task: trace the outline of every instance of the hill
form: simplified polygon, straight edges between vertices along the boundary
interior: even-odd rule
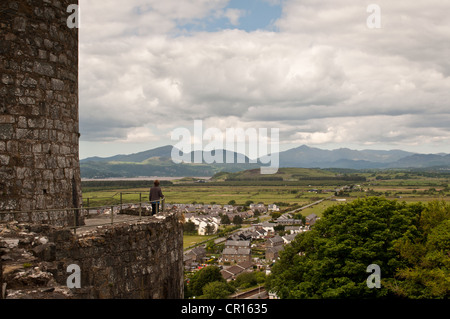
[[[173,162],[171,157],[173,146],[165,146],[159,148],[129,155],[118,155],[106,158],[94,157],[84,159],[80,161],[81,173],[81,178],[127,178],[149,176],[169,176],[173,177],[194,176],[212,176],[218,172],[224,171],[231,172],[235,172],[260,167],[256,164],[252,164],[246,156],[234,152],[224,151],[215,151],[223,154],[223,158],[231,158],[235,164],[219,163],[209,164],[204,159],[202,163],[194,163],[195,158],[200,155],[205,159],[206,152],[198,154],[202,152],[191,152],[188,157],[191,163],[184,163],[178,164]],[[218,153],[213,152],[212,156]]]
[[[363,181],[366,179],[357,173],[343,174],[321,169],[301,168],[280,168],[276,174],[268,175],[261,175],[259,169],[255,169],[232,173],[222,172],[216,174],[210,179],[213,181],[283,181],[287,182],[294,181],[338,181]]]
[[[297,148],[288,150],[279,154],[281,167],[301,167],[312,168],[316,167],[323,168],[352,168],[356,169],[385,168],[389,164],[400,160],[405,157],[413,155],[413,153],[399,150],[383,151],[385,150],[361,150],[361,151],[344,148],[333,150],[326,150],[309,147],[304,145]]]
[[[173,146],[169,145],[129,155],[117,155],[105,158],[93,157],[80,160],[82,178],[93,178],[159,176],[181,177],[186,176],[210,176],[222,172],[232,173],[254,169],[254,175],[258,171],[259,179],[267,180],[271,179],[276,180],[284,179],[285,176],[277,175],[259,176],[259,168],[262,166],[257,163],[250,163],[249,158],[241,154],[224,150],[209,152],[196,151],[190,153],[187,157],[191,163],[176,164],[172,160],[172,152]],[[397,168],[413,168],[450,167],[450,154],[417,154],[400,150],[353,150],[346,148],[331,150],[324,150],[303,145],[286,151],[278,153],[280,168],[309,168],[374,169]],[[223,160],[230,159],[233,164],[207,163],[208,155],[212,157],[217,156]],[[246,178],[252,176],[235,176],[229,175],[228,179]],[[204,159],[199,163],[193,163],[196,158]]]

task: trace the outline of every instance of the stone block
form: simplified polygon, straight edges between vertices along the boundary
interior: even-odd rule
[[[61,91],[64,90],[64,82],[61,80],[53,78],[51,81],[53,90],[57,91]]]
[[[0,115],[0,124],[11,124],[15,123],[15,117],[10,115]]]
[[[10,160],[10,156],[6,155],[1,155],[0,153],[0,165],[5,165],[5,166],[9,164]]]
[[[55,73],[53,68],[50,64],[42,62],[36,61],[34,63],[33,71],[41,75],[52,77],[54,74]]]
[[[26,31],[27,23],[27,19],[23,17],[16,17],[14,20],[13,25],[13,29],[16,31],[22,32]]]
[[[9,140],[13,138],[14,134],[14,132],[12,124],[0,124],[0,140]]]
[[[24,77],[26,78],[22,81],[21,86],[26,87],[30,87],[35,88],[37,86],[38,82],[34,79],[30,77]]]

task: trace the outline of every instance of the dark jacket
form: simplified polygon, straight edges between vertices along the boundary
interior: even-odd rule
[[[150,201],[156,201],[164,197],[164,196],[160,187],[152,187],[150,190],[149,197]]]

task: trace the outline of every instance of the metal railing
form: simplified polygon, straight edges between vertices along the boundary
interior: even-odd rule
[[[38,220],[41,222],[46,221],[49,225],[53,220],[57,220],[51,218],[51,213],[60,212],[68,213],[73,212],[73,225],[61,227],[61,229],[72,229],[75,235],[78,228],[111,225],[115,223],[114,218],[114,211],[118,211],[119,215],[123,210],[123,206],[126,205],[131,206],[138,205],[138,218],[122,219],[119,222],[142,220],[142,211],[143,205],[153,204],[157,204],[160,212],[164,212],[165,208],[165,198],[155,201],[142,201],[142,197],[140,195],[140,201],[132,203],[123,203],[121,193],[121,199],[117,209],[115,209],[118,205],[105,205],[94,207],[86,206],[82,206],[78,208],[65,208],[49,209],[35,210],[13,211],[15,210],[7,211],[0,211],[0,223],[7,223],[13,221],[18,221],[31,222],[34,220],[32,215],[37,214],[48,214],[46,219],[41,216]],[[102,211],[109,210],[110,212],[110,222],[93,225],[79,225],[79,218],[81,217],[80,213],[84,213],[84,218],[90,219],[90,211],[92,210]],[[15,217],[19,214],[26,214],[28,218],[20,218],[20,221]],[[2,215],[13,215],[13,218],[6,218],[3,221]]]

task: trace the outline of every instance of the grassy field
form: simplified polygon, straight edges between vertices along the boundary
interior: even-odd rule
[[[236,205],[243,205],[248,201],[253,201],[255,204],[261,202],[267,205],[278,202],[293,204],[303,205],[315,200],[329,196],[331,194],[320,194],[310,193],[307,191],[308,187],[304,188],[292,186],[260,186],[256,187],[248,186],[243,186],[239,187],[233,186],[211,186],[203,184],[199,184],[196,186],[186,186],[180,185],[163,187],[162,190],[167,203],[175,204],[176,203],[192,203],[215,204],[223,205],[227,204],[232,200],[236,201]],[[148,189],[139,188],[137,189],[124,189],[101,191],[102,190],[83,192],[84,203],[86,204],[89,197],[89,206],[94,206],[106,204],[116,204],[120,202],[120,194],[122,191],[122,202],[139,202],[139,193],[129,194],[131,192],[142,192],[141,200],[148,200]]]
[[[192,235],[184,235],[183,240],[183,248],[186,248],[196,244],[210,239],[211,238],[215,237],[215,235],[210,236]]]
[[[307,216],[314,213],[315,214],[319,217],[322,217],[323,212],[329,207],[335,205],[340,205],[341,203],[339,202],[327,200],[326,200],[321,203],[305,209],[301,211],[302,215],[306,217]]]
[[[450,174],[445,174],[421,172],[416,173],[399,171],[357,171],[353,174],[349,173],[341,174],[324,170],[306,169],[292,169],[286,168],[273,175],[283,180],[255,180],[255,171],[251,170],[237,174],[219,174],[212,183],[195,183],[195,179],[187,178],[161,186],[166,199],[166,203],[196,203],[225,205],[232,201],[237,205],[244,205],[250,201],[254,203],[262,202],[266,205],[274,203],[282,203],[282,209],[287,209],[291,206],[302,206],[334,194],[334,189],[346,185],[358,185],[358,190],[354,189],[346,193],[344,198],[350,201],[359,197],[378,196],[410,202],[424,202],[437,199],[450,200]],[[148,200],[149,187],[126,187],[124,183],[118,182],[116,187],[112,184],[105,185],[100,183],[96,186],[94,182],[83,186],[83,201],[85,206],[89,203],[90,207],[120,204],[122,195],[122,203],[134,203]],[[304,213],[313,212],[320,216],[322,211],[336,202],[325,201],[320,205],[308,209]],[[346,175],[347,180],[329,180],[328,178]],[[364,177],[366,181],[350,180],[354,177]],[[231,177],[239,180],[225,180]]]
[[[256,203],[262,202],[266,205],[276,203],[283,203],[290,206],[297,205],[302,206],[317,200],[328,197],[335,193],[317,193],[309,192],[310,187],[280,186],[260,186],[256,187],[246,186],[237,187],[223,186],[203,186],[173,186],[163,187],[163,192],[167,202],[172,204],[179,203],[186,204],[190,203],[213,204],[225,205],[234,200],[237,205],[244,205],[249,201]],[[400,201],[415,202],[425,202],[437,199],[450,200],[450,192],[437,187],[431,191],[428,186],[413,188],[396,186],[394,187],[387,187],[384,185],[371,185],[367,187],[363,185],[362,186],[365,191],[355,192],[350,192],[346,198],[348,201],[359,197],[374,196],[381,196],[391,199],[396,199]],[[121,194],[122,192],[122,203],[138,203],[140,198],[143,202],[148,200],[148,189],[119,189],[117,190],[83,192],[83,201],[85,206],[89,203],[89,207],[94,207],[108,205],[116,205],[120,203]],[[323,205],[318,205],[318,207],[324,207],[329,201],[325,201]],[[141,197],[138,195],[141,191]]]

